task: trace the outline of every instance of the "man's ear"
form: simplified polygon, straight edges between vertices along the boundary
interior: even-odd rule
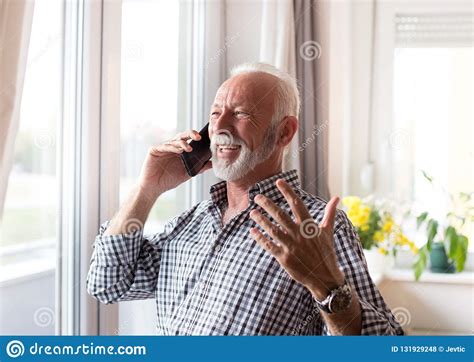
[[[277,142],[280,146],[284,147],[289,144],[290,144],[293,137],[297,131],[298,127],[298,120],[296,117],[292,116],[287,116],[282,120],[280,130],[279,128]]]

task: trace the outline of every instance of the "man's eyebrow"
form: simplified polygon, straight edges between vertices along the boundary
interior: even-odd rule
[[[229,105],[233,108],[237,108],[240,107],[249,109],[249,111],[252,107],[251,108],[248,104],[238,103],[232,103]],[[220,108],[222,107],[219,103],[216,103],[212,104],[211,108]]]

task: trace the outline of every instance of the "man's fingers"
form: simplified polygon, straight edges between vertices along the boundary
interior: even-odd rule
[[[250,217],[264,229],[269,235],[272,239],[278,241],[284,245],[288,245],[288,241],[286,240],[287,236],[278,226],[274,224],[266,217],[256,210],[252,210],[250,213]]]
[[[337,209],[337,206],[339,202],[339,197],[333,197],[327,204],[325,208],[325,211],[323,219],[321,223],[321,227],[333,229],[334,227],[335,217]]]
[[[178,140],[173,142],[181,147],[181,148],[187,152],[191,152],[192,151],[192,147],[184,140]]]
[[[278,188],[288,202],[295,217],[297,222],[300,223],[304,220],[312,217],[303,202],[294,191],[291,187],[284,179],[279,179],[275,182]]]
[[[289,215],[283,210],[275,204],[272,200],[268,198],[263,195],[257,195],[254,200],[259,205],[280,224],[286,231],[290,233],[294,232],[295,224]]]
[[[282,252],[283,251],[280,246],[277,245],[266,237],[256,228],[251,228],[250,231],[251,236],[255,239],[257,243],[263,247],[266,251],[270,252],[273,256],[278,257]]]
[[[170,143],[169,144],[165,144],[152,147],[149,152],[154,156],[162,156],[163,153],[168,153],[170,152],[179,154],[183,152],[182,148]]]
[[[189,130],[184,132],[183,132],[174,137],[173,140],[184,140],[186,141],[190,139],[195,140],[197,141],[201,139],[201,136],[198,131],[194,130]]]

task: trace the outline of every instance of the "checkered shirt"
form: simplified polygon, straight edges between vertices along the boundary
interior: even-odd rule
[[[316,222],[321,222],[326,204],[323,200],[301,190],[296,169],[274,175],[257,183],[248,190],[249,206],[222,227],[221,210],[227,202],[225,180],[210,187],[211,199],[199,203],[190,209],[168,221],[161,233],[147,236],[140,230],[127,234],[103,236],[109,221],[102,224],[95,240],[87,281],[87,292],[105,304],[125,301],[152,298],[156,299],[157,315],[157,335],[331,335],[310,291],[301,284],[293,280],[270,253],[264,250],[249,234],[249,229],[254,226],[266,235],[265,231],[249,217],[250,211],[256,208],[274,222],[269,214],[252,200],[258,194],[263,194],[293,217],[290,207],[276,186],[275,181],[279,178],[285,179],[303,201]],[[403,331],[386,305],[369,274],[359,239],[354,228],[343,211],[337,210],[334,229],[334,244],[340,268],[359,298],[362,315],[362,335],[404,335]]]

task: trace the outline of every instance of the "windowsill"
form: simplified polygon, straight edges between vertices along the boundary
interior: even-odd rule
[[[465,271],[458,273],[454,273],[450,274],[446,273],[434,273],[428,270],[425,270],[418,281],[415,281],[414,277],[414,273],[412,269],[401,269],[395,268],[383,274],[373,276],[374,283],[379,284],[384,280],[401,281],[421,283],[453,284],[461,284],[474,285],[474,272],[470,271]]]
[[[56,260],[53,258],[46,258],[48,259],[43,259],[32,261],[10,264],[4,266],[0,266],[0,288],[28,281],[34,280],[55,272],[56,264]]]

